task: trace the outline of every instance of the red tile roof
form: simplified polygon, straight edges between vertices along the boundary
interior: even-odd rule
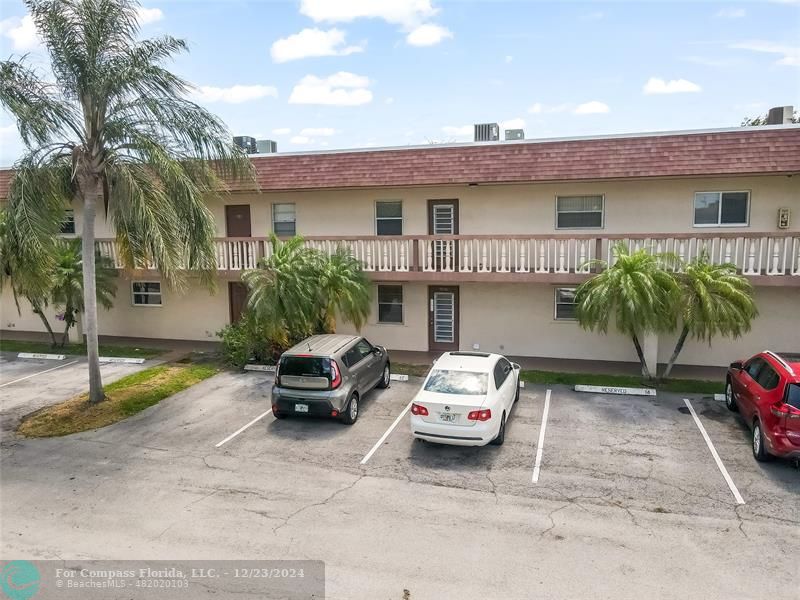
[[[481,183],[509,183],[669,177],[800,173],[800,127],[760,128],[656,134],[564,140],[552,140],[385,149],[286,154],[253,157],[259,187],[265,191]],[[0,197],[5,197],[8,183],[8,171],[0,173]]]

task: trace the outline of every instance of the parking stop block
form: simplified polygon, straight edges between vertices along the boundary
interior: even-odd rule
[[[656,390],[651,388],[636,388],[624,387],[602,386],[586,385],[578,384],[574,386],[574,390],[578,392],[583,392],[609,394],[643,396],[656,396]]]

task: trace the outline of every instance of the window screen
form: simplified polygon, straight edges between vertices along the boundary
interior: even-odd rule
[[[601,228],[603,225],[603,196],[561,196],[556,198],[557,206],[557,220],[556,224],[557,228]]]
[[[557,288],[555,291],[555,319],[560,320],[576,320],[575,309],[575,288]]]
[[[403,323],[403,287],[399,285],[378,285],[378,323]]]
[[[376,235],[403,235],[403,224],[402,201],[378,201],[376,204]]]
[[[76,233],[74,210],[72,209],[67,209],[64,214],[64,218],[61,225],[61,234],[65,234],[70,235]]]
[[[291,237],[296,235],[296,215],[294,203],[285,203],[281,204],[272,204],[273,232],[280,237]]]
[[[133,281],[132,286],[133,304],[137,306],[162,306],[162,301],[161,286],[160,282],[149,282]]]

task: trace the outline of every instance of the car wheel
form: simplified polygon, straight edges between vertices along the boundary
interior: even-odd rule
[[[727,408],[732,412],[738,412],[738,407],[735,399],[733,395],[732,384],[729,379],[726,384],[725,391],[725,403]]]
[[[341,417],[343,423],[350,425],[355,423],[359,414],[359,399],[357,394],[353,393],[351,396],[346,408]]]
[[[279,420],[284,419],[288,416],[286,413],[278,412],[273,412],[273,414],[274,418]]]
[[[760,421],[756,421],[753,426],[752,449],[753,455],[756,460],[760,462],[766,462],[771,458],[767,450],[761,426]]]
[[[377,386],[378,388],[383,389],[388,388],[390,384],[391,377],[390,364],[387,362],[384,368],[382,377],[380,381]]]
[[[519,400],[520,394],[520,383],[518,378],[517,382],[514,400],[514,402],[517,402]]]
[[[499,431],[497,435],[490,443],[491,445],[499,446],[503,444],[504,442],[506,423],[506,416],[504,412],[501,418],[501,423]]]

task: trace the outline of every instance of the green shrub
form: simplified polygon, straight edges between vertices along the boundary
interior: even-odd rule
[[[224,359],[227,363],[242,368],[248,363],[269,364],[274,364],[284,348],[269,339],[265,332],[265,328],[259,325],[253,317],[245,314],[237,323],[228,325],[216,334],[222,341]]]

